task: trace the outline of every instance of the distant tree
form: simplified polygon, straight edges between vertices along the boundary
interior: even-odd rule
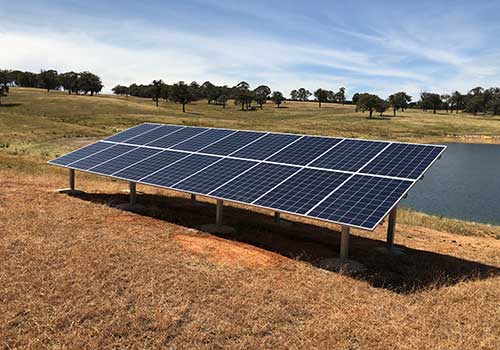
[[[291,100],[296,101],[299,99],[298,91],[295,89],[290,92],[290,94]]]
[[[450,103],[451,95],[447,94],[443,94],[439,97],[441,97],[442,105],[441,103],[440,109],[444,110],[448,113],[450,109]]]
[[[301,101],[307,101],[310,96],[312,95],[310,91],[304,88],[299,88],[298,92],[297,90],[298,95],[298,99]]]
[[[67,72],[59,75],[59,79],[60,83],[66,92],[67,91],[69,95],[73,92],[77,92],[78,90],[78,74],[74,72],[70,71],[72,72]]]
[[[271,96],[271,99],[277,106],[279,108],[281,104],[285,99],[282,93],[278,91],[274,91]]]
[[[459,110],[463,110],[465,107],[465,96],[460,93],[461,92],[455,91],[450,97],[449,101],[450,105],[451,112],[456,111],[456,114],[458,114]]]
[[[352,97],[352,103],[356,105],[359,99],[360,95],[360,93],[354,93]]]
[[[202,96],[202,91],[200,86],[196,81],[192,81],[194,82],[191,82],[189,86],[190,86],[191,93],[193,94],[193,98],[196,100],[201,98]]]
[[[422,110],[426,111],[427,110],[433,110],[433,113],[436,114],[436,112],[440,107],[441,109],[442,103],[441,96],[439,95],[440,94],[423,92],[421,95],[420,105],[422,109]]]
[[[242,81],[236,85],[235,88],[239,89],[248,90],[250,89],[250,85],[246,82],[244,81]]]
[[[184,83],[183,81],[179,81],[179,82],[173,85],[171,91],[171,97],[173,101],[182,104],[182,109],[184,113],[185,111],[185,105],[191,103],[194,99],[194,97],[189,86]]]
[[[8,82],[9,84],[10,82],[11,77],[10,76],[11,72],[8,70],[1,70],[0,68],[0,85],[5,86],[7,86]]]
[[[129,88],[127,86],[117,85],[116,86],[112,88],[113,93],[117,95],[128,95],[129,93]]]
[[[161,79],[159,80],[153,80],[152,85],[153,100],[155,101],[157,108],[159,105],[159,99],[161,98],[162,94],[163,85],[164,85],[163,81]]]
[[[219,91],[218,93],[216,86],[208,81],[207,81],[202,84],[200,88],[201,92],[201,95],[208,100],[208,104],[212,104],[210,103],[216,100],[219,95]]]
[[[38,81],[38,75],[34,73],[30,72],[24,72],[18,76],[18,80],[17,82],[19,86],[24,87],[37,87]]]
[[[474,114],[475,115],[479,112],[484,112],[486,103],[485,95],[484,90],[482,87],[477,87],[470,90],[467,96],[465,109],[466,111]]]
[[[254,91],[255,101],[259,104],[261,109],[263,108],[263,103],[264,105],[267,101],[271,93],[271,89],[267,86],[265,85],[261,85],[254,89]]]
[[[102,90],[103,86],[100,77],[90,72],[87,71],[80,73],[77,82],[79,90],[86,94],[90,92],[91,96],[98,93]]]
[[[498,115],[500,111],[500,88],[496,87],[498,88],[493,88],[489,89],[490,93],[491,93],[491,97],[488,102],[487,108],[492,114],[494,116]]]
[[[335,98],[336,102],[341,103],[343,106],[345,102],[345,90],[347,90],[343,87],[342,86],[336,94]]]
[[[222,107],[225,108],[226,108],[227,101],[228,99],[228,95],[224,94],[221,94],[221,95],[217,97],[217,104],[224,106]]]
[[[9,76],[10,83],[11,85],[20,86],[20,82],[21,78],[24,73],[23,71],[17,70],[11,70]]]
[[[408,105],[411,101],[412,99],[413,98],[404,92],[398,92],[394,94],[393,94],[388,97],[388,101],[393,110],[393,114],[395,118],[396,117],[396,113],[400,108],[403,112],[407,107]]]
[[[380,116],[383,116],[383,114],[390,106],[389,102],[381,99],[380,100],[377,106],[376,105],[376,110],[379,114],[380,112]]]
[[[167,85],[168,84],[163,84],[161,90],[161,98],[162,98],[166,101],[168,101],[170,98],[171,90],[171,86]]]
[[[249,89],[249,84],[243,81],[238,84],[233,88],[234,102],[237,105],[241,105],[241,109],[244,110],[249,108],[251,104],[251,103],[254,99],[254,94]]]
[[[327,102],[335,103],[336,101],[336,95],[332,90],[328,90],[327,93]]]
[[[329,91],[319,88],[314,93],[314,95],[319,104],[319,108],[321,108],[321,104],[328,101],[329,93]]]
[[[42,70],[40,74],[39,75],[39,80],[41,87],[47,90],[48,93],[51,90],[57,89],[60,85],[58,74],[59,73],[55,70]]]
[[[1,98],[3,97],[7,97],[7,95],[9,91],[9,89],[7,85],[5,84],[0,84],[0,106],[1,104]]]
[[[364,93],[366,94],[360,94],[358,99],[357,102],[357,110],[359,110],[363,112],[368,111],[369,113],[369,117],[372,118],[373,112],[381,108],[380,105],[384,103],[384,100],[383,100],[376,95],[372,94]]]

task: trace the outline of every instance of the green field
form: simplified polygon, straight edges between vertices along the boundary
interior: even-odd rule
[[[12,88],[8,97],[4,98],[0,110],[0,167],[29,171],[58,171],[44,164],[49,159],[128,127],[144,122],[155,122],[256,130],[262,130],[374,139],[409,141],[430,143],[437,142],[500,142],[500,117],[473,116],[468,114],[426,113],[416,110],[408,110],[393,117],[378,117],[370,119],[367,114],[355,112],[355,106],[323,103],[322,109],[314,102],[287,102],[278,109],[271,103],[265,104],[263,110],[243,111],[232,103],[225,108],[202,101],[198,101],[187,106],[187,113],[183,113],[180,105],[163,101],[157,108],[152,100],[132,97],[69,95],[65,93],[35,89]],[[400,222],[429,227],[467,235],[483,235],[500,237],[500,228],[487,225],[471,224],[456,220],[434,217],[402,210]]]

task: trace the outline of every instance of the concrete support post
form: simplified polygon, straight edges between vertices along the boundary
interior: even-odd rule
[[[275,223],[279,223],[280,221],[280,214],[279,212],[275,212],[274,215],[274,219]]]
[[[135,205],[137,200],[136,189],[136,183],[134,182],[129,182],[130,201],[130,205]]]
[[[196,195],[195,194],[191,194],[191,201],[194,201],[192,202],[196,201]]]
[[[386,244],[388,249],[392,251],[394,244],[394,238],[396,222],[397,214],[397,206],[390,211],[387,232],[387,239]]]
[[[345,263],[348,259],[349,251],[349,242],[350,228],[347,226],[342,226],[341,234],[340,251],[340,261]]]
[[[218,226],[222,225],[223,207],[223,201],[219,199],[217,199],[216,216],[216,225]]]
[[[69,189],[72,191],[76,190],[75,189],[75,170],[73,169],[69,169]]]

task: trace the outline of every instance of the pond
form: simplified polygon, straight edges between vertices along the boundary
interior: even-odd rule
[[[500,225],[500,145],[474,144],[447,144],[448,147],[442,157],[429,170],[422,181],[419,181],[409,193],[407,198],[401,202],[401,206],[414,209],[425,213],[470,221]]]

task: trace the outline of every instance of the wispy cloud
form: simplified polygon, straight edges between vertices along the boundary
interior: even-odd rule
[[[497,26],[491,25],[483,29],[456,9],[439,18],[432,16],[425,19],[407,14],[401,18],[398,11],[382,12],[391,25],[379,26],[377,9],[349,18],[350,13],[334,16],[328,10],[330,3],[319,4],[324,13],[317,16],[301,5],[289,6],[277,13],[278,4],[272,3],[264,11],[257,5],[252,11],[229,2],[219,1],[215,3],[171,3],[160,21],[154,11],[161,3],[144,7],[139,3],[133,5],[125,3],[119,18],[102,12],[92,13],[92,2],[76,14],[73,7],[55,4],[28,12],[15,7],[0,17],[5,29],[0,34],[0,40],[7,49],[0,52],[0,64],[4,67],[35,70],[51,67],[60,70],[91,70],[103,77],[106,92],[118,83],[147,82],[159,78],[172,82],[180,80],[209,80],[215,83],[233,85],[243,79],[254,85],[264,83],[288,93],[292,89],[304,86],[312,90],[319,87],[331,89],[346,86],[349,92],[370,91],[386,96],[396,90],[406,90],[415,95],[424,90],[449,92],[453,89],[466,90],[476,85],[498,84],[500,73],[499,65],[500,45],[496,40]],[[348,5],[344,11],[352,11]]]

